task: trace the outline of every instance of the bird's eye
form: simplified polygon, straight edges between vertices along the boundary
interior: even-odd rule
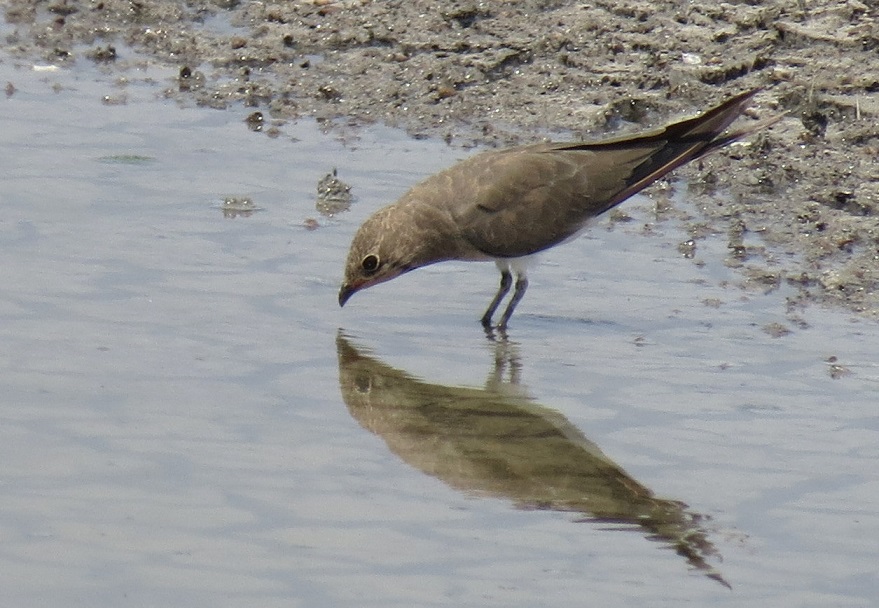
[[[372,274],[378,269],[379,265],[379,257],[373,254],[369,254],[362,259],[361,266],[363,270],[366,274]]]

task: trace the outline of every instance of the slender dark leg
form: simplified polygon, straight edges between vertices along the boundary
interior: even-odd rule
[[[499,304],[509,291],[512,284],[512,274],[507,270],[505,269],[501,271],[501,279],[499,288],[495,296],[485,313],[481,319],[481,324],[487,328],[491,326],[491,320]]]
[[[523,297],[527,289],[528,285],[527,277],[523,274],[518,274],[513,295],[498,325],[498,329],[506,329],[507,324],[513,313],[515,308]]]

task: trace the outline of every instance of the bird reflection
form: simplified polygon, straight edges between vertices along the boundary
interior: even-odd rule
[[[390,450],[410,465],[465,493],[510,499],[517,508],[579,513],[578,521],[609,523],[624,529],[641,530],[646,537],[675,549],[690,565],[724,585],[729,586],[707,559],[720,557],[701,526],[702,516],[689,512],[683,502],[659,498],[614,463],[561,414],[532,401],[519,383],[521,368],[516,345],[502,338],[493,340],[495,360],[485,389],[452,387],[424,382],[389,366],[364,350],[357,348],[340,332],[337,338],[340,389],[351,415],[365,428],[384,439]]]

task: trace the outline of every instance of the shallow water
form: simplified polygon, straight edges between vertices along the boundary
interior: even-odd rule
[[[626,203],[634,223],[598,223],[586,236],[543,255],[506,340],[487,338],[476,322],[498,281],[493,265],[443,264],[356,295],[343,311],[335,303],[347,243],[363,218],[416,181],[469,153],[379,127],[328,135],[306,120],[273,139],[249,133],[242,122],[247,110],[181,109],[159,98],[147,78],[167,80],[173,71],[133,72],[124,88],[89,67],[36,73],[7,59],[0,66],[0,80],[18,89],[0,103],[0,250],[3,254],[0,333],[3,397],[0,403],[0,582],[8,605],[401,606],[682,605],[873,606],[879,597],[879,430],[876,325],[818,307],[787,313],[787,286],[766,295],[737,289],[723,235],[698,242],[696,265],[676,250],[686,237],[672,221],[655,223],[646,198]],[[328,219],[315,210],[316,182],[335,166],[358,198],[350,211]],[[227,196],[249,197],[262,211],[229,219],[220,207]],[[775,338],[765,328],[781,322],[792,332]],[[125,96],[123,105],[101,105],[103,95]]]

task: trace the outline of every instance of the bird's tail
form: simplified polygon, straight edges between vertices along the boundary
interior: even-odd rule
[[[578,145],[580,149],[595,151],[642,147],[653,150],[645,160],[633,170],[628,186],[609,201],[604,210],[615,206],[669,172],[693,160],[704,156],[729,144],[773,124],[782,118],[783,114],[763,120],[736,131],[724,134],[725,130],[740,116],[750,101],[761,89],[753,89],[732,98],[696,117],[671,124],[638,137],[625,137]]]

